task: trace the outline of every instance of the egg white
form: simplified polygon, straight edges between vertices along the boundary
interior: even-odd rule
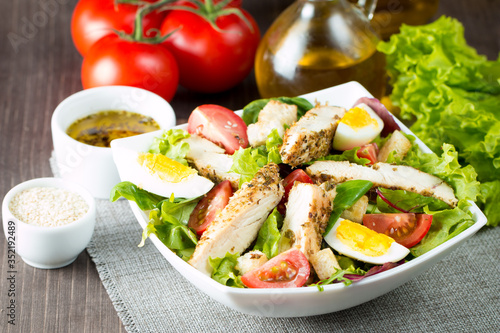
[[[380,256],[372,257],[359,252],[341,242],[337,237],[337,229],[343,219],[339,218],[331,230],[324,238],[327,244],[331,246],[335,250],[341,254],[360,261],[372,264],[381,265],[388,262],[397,262],[401,260],[407,256],[410,251],[405,247],[401,245],[394,241],[386,253]]]
[[[333,148],[337,150],[343,151],[368,144],[380,134],[383,129],[384,125],[382,120],[370,107],[363,103],[355,106],[365,110],[370,116],[373,119],[377,122],[377,126],[368,125],[361,128],[354,129],[340,120],[335,133],[333,143]]]
[[[152,174],[139,164],[138,160],[139,152],[121,147],[116,147],[113,151],[115,163],[120,165],[120,176],[122,181],[129,181],[139,187],[149,192],[168,198],[173,194],[177,198],[192,198],[200,196],[208,192],[214,185],[212,181],[196,174],[192,174],[182,181],[177,183],[170,182],[162,180],[156,175]]]

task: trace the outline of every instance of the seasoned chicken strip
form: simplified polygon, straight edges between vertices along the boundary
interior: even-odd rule
[[[324,190],[316,185],[296,182],[290,191],[287,206],[286,214],[281,232],[280,249],[281,253],[293,247],[298,248],[309,260],[310,256],[320,251],[322,239],[322,235],[328,222],[331,210],[331,203]]]
[[[283,137],[285,131],[284,126],[285,125],[291,126],[297,119],[297,105],[291,105],[274,100],[270,100],[260,112],[258,116],[258,120],[256,123],[248,125],[247,133],[249,142],[252,147],[257,147],[265,144],[268,136],[274,128],[277,130],[280,137]]]
[[[194,134],[183,140],[189,144],[190,148],[185,158],[198,170],[200,175],[210,179],[216,183],[220,183],[224,180],[230,180],[233,190],[237,190],[240,176],[238,174],[228,172],[234,162],[230,155],[225,154],[225,150],[212,142],[200,136]]]
[[[227,252],[233,253],[242,252],[254,241],[262,225],[271,211],[275,208],[283,196],[284,190],[279,175],[279,167],[275,164],[268,164],[259,170],[253,179],[242,186],[230,199],[228,204],[216,217],[203,234],[195,249],[194,253],[188,262],[193,266],[205,274],[211,275],[212,269],[208,261],[209,257],[213,258],[224,257]]]
[[[421,171],[409,166],[395,165],[379,162],[370,167],[351,163],[347,161],[317,161],[307,168],[306,171],[312,178],[318,182],[322,182],[331,180],[338,184],[349,180],[358,179],[368,180],[374,183],[375,188],[379,186],[390,189],[401,189],[427,196],[432,196],[443,201],[454,208],[458,201],[455,196],[453,190],[449,185],[439,178]]]
[[[319,106],[310,110],[285,132],[280,153],[283,163],[289,164],[294,167],[317,158],[327,155],[332,146],[333,139],[338,122],[346,112],[345,108],[330,106]]]

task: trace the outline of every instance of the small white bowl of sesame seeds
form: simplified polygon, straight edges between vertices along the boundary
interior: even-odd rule
[[[21,183],[10,190],[4,198],[2,205],[3,228],[9,249],[15,249],[14,253],[22,258],[24,262],[33,267],[47,269],[59,268],[71,264],[86,247],[93,234],[96,218],[96,209],[95,200],[88,190],[77,184],[58,178],[38,178]]]

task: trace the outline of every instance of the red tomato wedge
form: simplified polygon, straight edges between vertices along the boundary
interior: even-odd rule
[[[200,200],[190,216],[188,223],[188,227],[192,228],[200,237],[208,226],[215,218],[218,213],[227,205],[230,197],[232,196],[233,192],[230,182],[225,180],[214,187]]]
[[[370,160],[370,164],[369,162],[368,165],[372,165],[378,162],[377,156],[379,151],[378,147],[376,143],[371,143],[360,147],[362,148],[360,148],[357,152],[358,159],[359,158],[364,158]]]
[[[206,104],[198,107],[192,112],[188,120],[188,132],[191,134],[196,134],[200,135],[224,148],[227,154],[232,154],[240,148],[245,148],[248,146],[247,127],[243,120],[232,111],[224,107],[217,105]]]
[[[278,210],[283,216],[286,212],[286,207],[285,205],[288,200],[289,193],[291,189],[296,181],[298,182],[314,184],[313,183],[312,179],[308,176],[304,170],[301,169],[297,169],[292,172],[284,179],[283,184],[285,192],[280,202],[277,207]]]
[[[297,249],[292,249],[278,255],[270,260],[260,267],[244,274],[241,278],[241,280],[248,288],[279,288],[302,287],[310,275],[310,266],[308,261],[304,254]]]
[[[374,231],[388,235],[398,243],[408,248],[411,248],[420,242],[430,229],[433,217],[434,216],[426,214],[404,213],[386,213],[384,214],[365,214],[363,218],[363,225]]]

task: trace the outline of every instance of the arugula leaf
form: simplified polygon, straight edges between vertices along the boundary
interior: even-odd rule
[[[232,254],[228,253],[222,258],[214,258],[209,257],[209,263],[213,269],[212,273],[211,278],[220,283],[227,286],[240,288],[244,288],[244,285],[241,281],[241,277],[238,271],[235,267],[237,263],[237,259],[240,255],[238,253]]]
[[[303,98],[299,97],[278,97],[276,98],[264,99],[260,99],[253,101],[244,107],[243,110],[242,118],[247,125],[257,122],[259,113],[265,106],[270,100],[276,100],[288,104],[293,105],[297,105],[297,117],[298,119],[308,111],[314,107],[310,102]]]
[[[282,226],[283,221],[283,217],[275,208],[263,224],[259,231],[257,238],[256,243],[253,249],[258,250],[265,254],[269,260],[279,254],[279,242],[281,237],[280,230]]]
[[[427,197],[420,194],[411,192],[404,190],[393,190],[382,188],[378,188],[378,189],[386,199],[401,209],[414,213],[421,213],[424,211],[424,207],[427,206],[433,211],[449,209],[449,206],[444,202],[433,197]],[[401,213],[401,212],[390,206],[377,195],[377,207],[381,213]]]
[[[424,213],[433,215],[433,220],[429,231],[420,243],[410,249],[411,254],[416,257],[420,256],[459,234],[471,226],[475,223],[471,214],[468,210],[469,204],[466,200],[461,200],[455,208],[442,211],[431,211],[426,209]]]
[[[162,154],[184,165],[188,165],[187,161],[185,157],[190,148],[188,143],[183,141],[183,139],[187,138],[191,135],[188,132],[180,129],[171,129],[163,133],[161,137],[155,137],[151,146],[149,150],[150,153]]]
[[[143,246],[147,238],[153,233],[159,238],[161,242],[183,259],[187,261],[194,250],[197,243],[197,239],[196,235],[191,229],[187,227],[189,216],[194,209],[197,203],[196,199],[181,200],[181,199],[175,200],[173,196],[168,200],[164,200],[161,204],[161,209],[157,208],[150,211],[149,218],[149,224],[143,229],[142,239],[139,247]]]
[[[159,202],[165,199],[164,197],[157,195],[141,189],[131,182],[125,181],[126,182],[121,182],[114,186],[110,194],[110,201],[113,202],[117,200],[121,197],[123,197],[128,200],[136,202],[141,210],[150,210],[155,208]]]
[[[337,193],[333,202],[333,207],[328,224],[325,230],[324,235],[328,234],[344,210],[351,208],[353,204],[357,202],[373,185],[373,183],[369,181],[365,180],[351,180],[340,184],[336,186],[336,191]]]

